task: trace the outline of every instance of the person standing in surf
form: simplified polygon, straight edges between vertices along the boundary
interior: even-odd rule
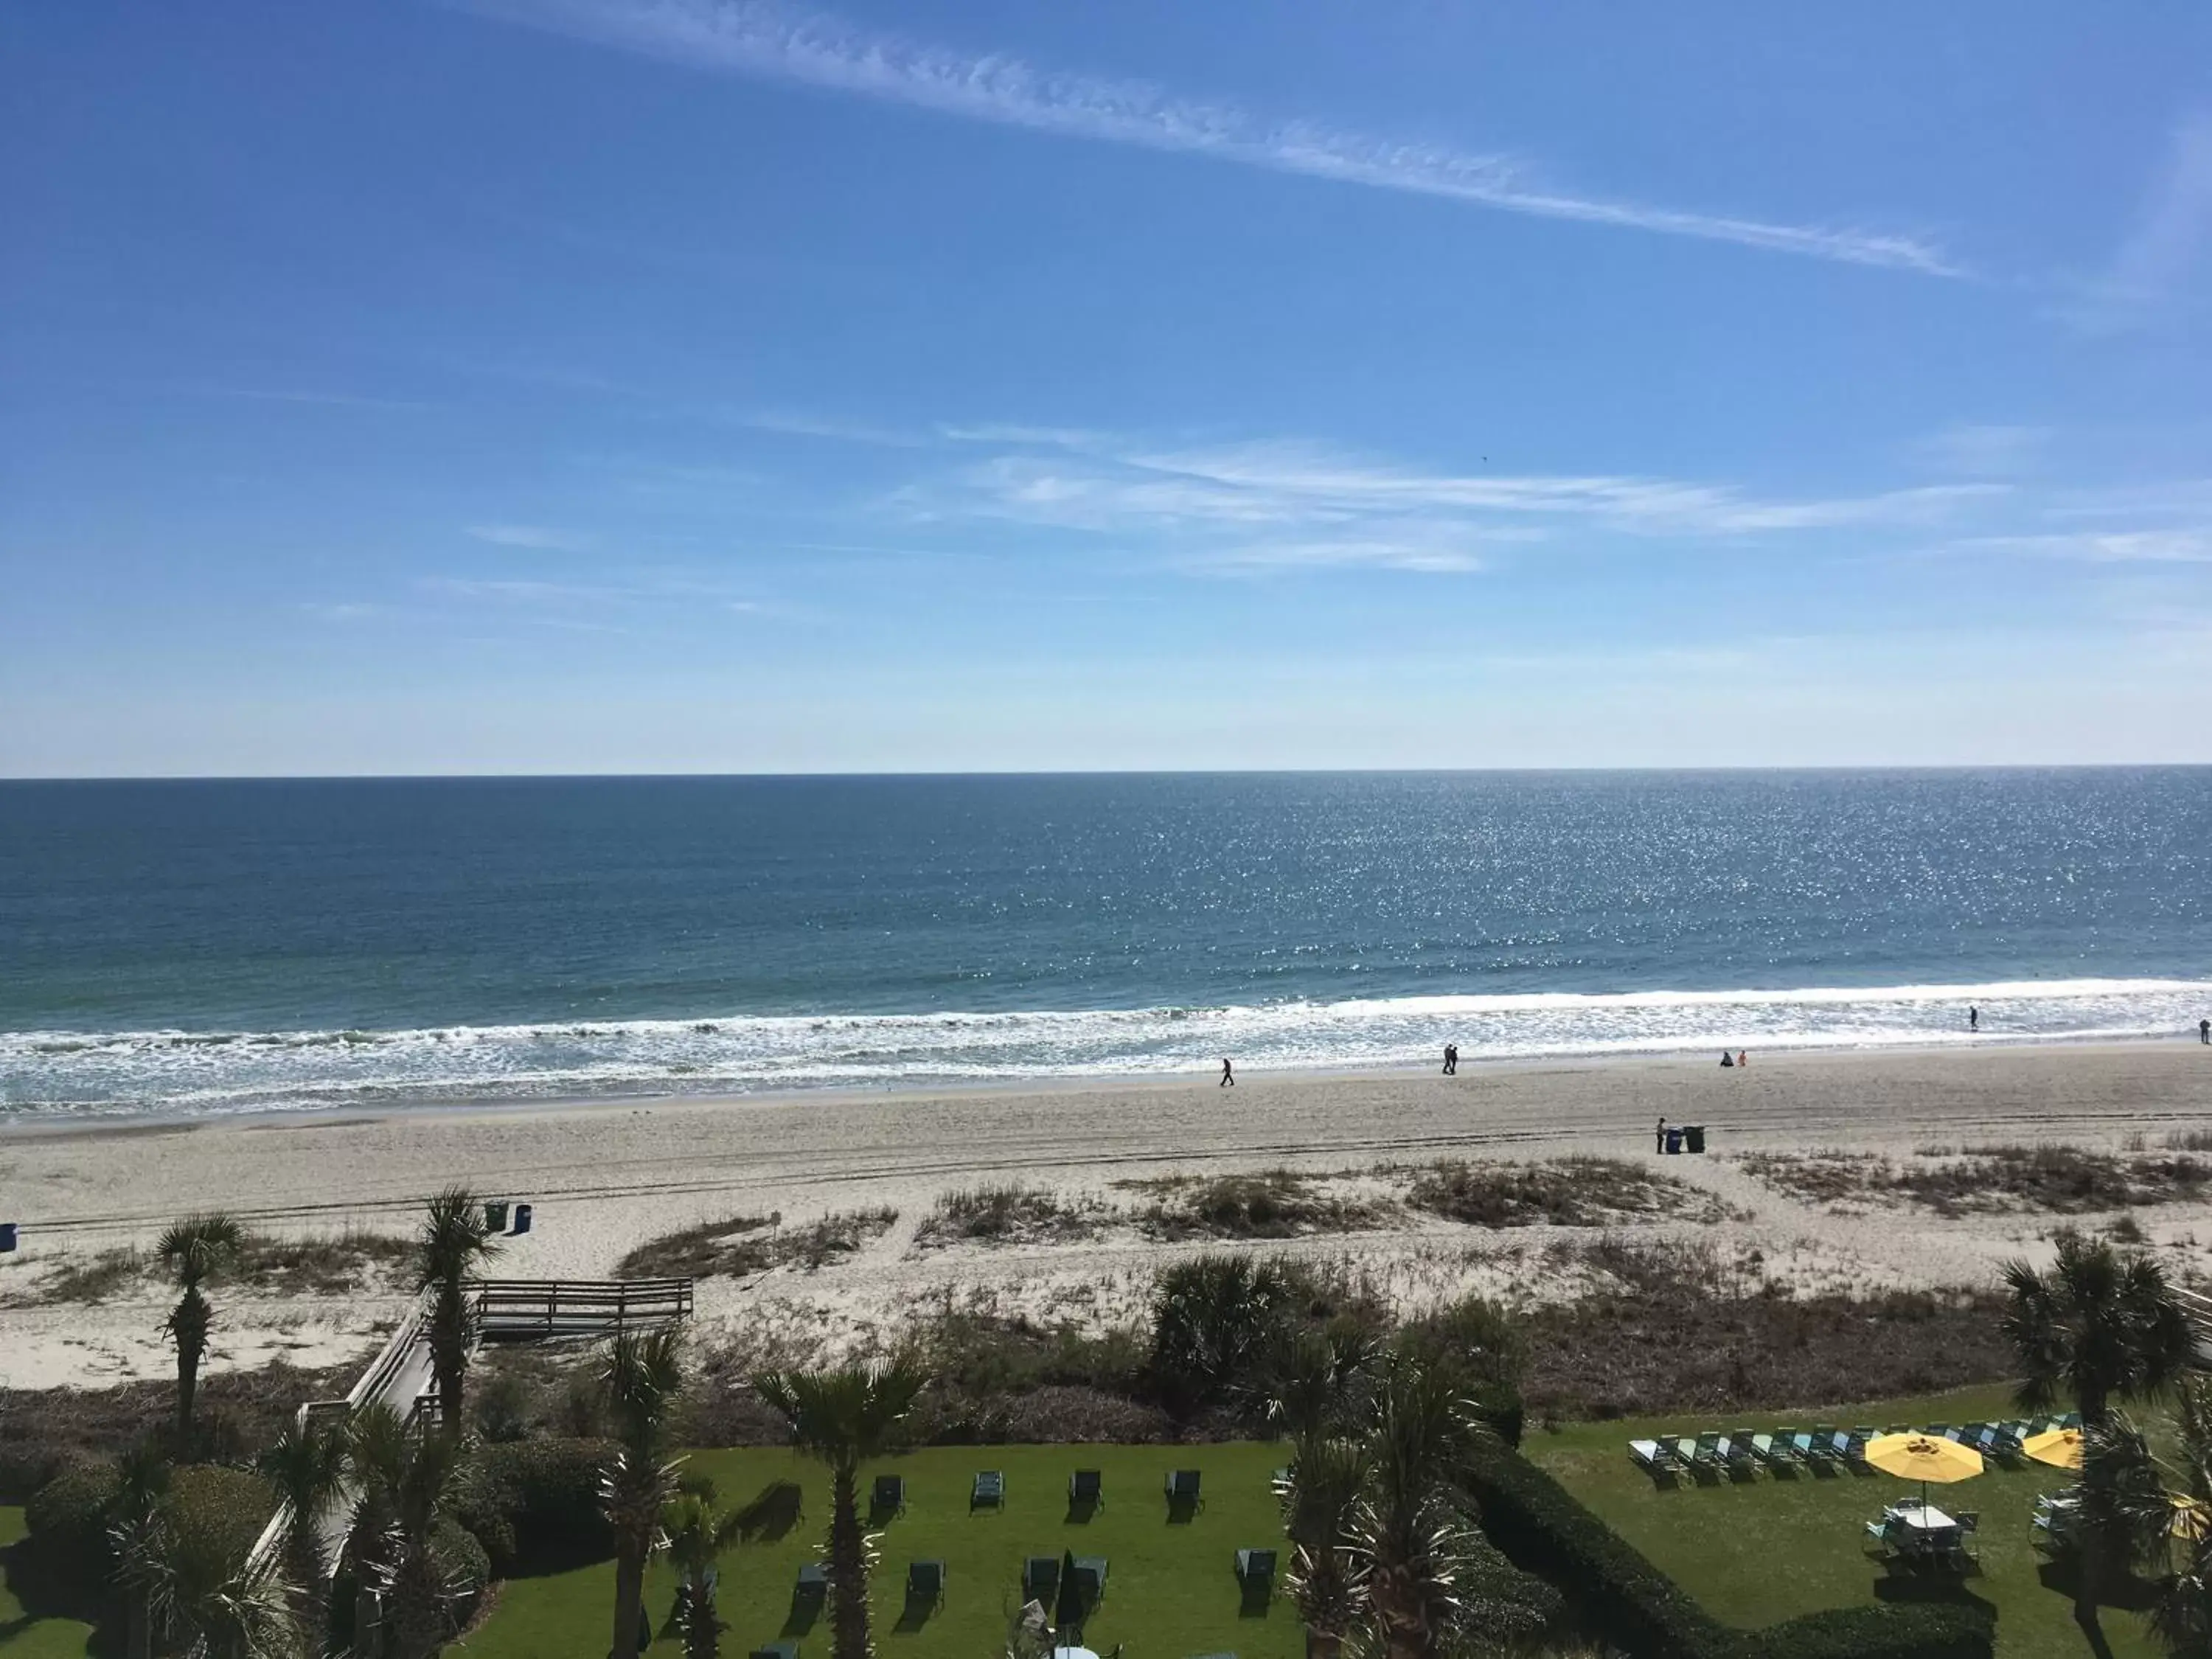
[[[1970,1031],[1978,1031],[1978,1006],[1970,1006],[1969,1013],[1969,1026]]]

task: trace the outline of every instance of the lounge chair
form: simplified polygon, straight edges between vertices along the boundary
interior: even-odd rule
[[[1760,1461],[1755,1443],[1759,1437],[1754,1431],[1747,1429],[1730,1430],[1724,1439],[1724,1458],[1731,1469],[1748,1473],[1755,1472]]]
[[[1979,1515],[1978,1511],[1965,1511],[1956,1514],[1954,1517],[1960,1533],[1969,1534],[1977,1533],[1978,1529]]]
[[[876,1476],[872,1485],[870,1512],[874,1515],[902,1513],[905,1507],[905,1483],[902,1476],[894,1474]]]
[[[1196,1508],[1202,1505],[1200,1471],[1194,1469],[1173,1470],[1166,1476],[1164,1486],[1165,1497],[1170,1506]]]
[[[1025,1601],[1041,1601],[1049,1606],[1057,1594],[1061,1557],[1055,1555],[1027,1557],[1023,1570],[1023,1595]]]
[[[1663,1473],[1670,1468],[1673,1459],[1659,1441],[1652,1439],[1638,1439],[1629,1442],[1629,1454],[1638,1467],[1650,1474]]]
[[[989,1470],[975,1473],[971,1487],[970,1506],[971,1513],[978,1508],[1002,1508],[1005,1496],[1005,1478],[1002,1471]]]
[[[781,1639],[751,1650],[748,1659],[797,1659],[799,1650],[797,1643]]]
[[[2063,1429],[2079,1430],[2082,1425],[2082,1418],[2079,1412],[2070,1412],[2063,1415],[2056,1426]]]
[[[1103,1473],[1096,1469],[1079,1469],[1071,1476],[1068,1491],[1069,1503],[1072,1507],[1103,1507]]]
[[[828,1585],[826,1563],[816,1561],[801,1565],[797,1571],[794,1589],[796,1596],[802,1600],[818,1600],[826,1595]]]
[[[1277,1564],[1277,1553],[1273,1549],[1239,1548],[1235,1556],[1237,1578],[1249,1588],[1255,1579],[1271,1587]]]
[[[1085,1557],[1077,1559],[1073,1565],[1078,1590],[1087,1607],[1103,1596],[1108,1574],[1108,1557]]]
[[[946,1575],[945,1563],[941,1559],[910,1561],[906,1579],[906,1598],[908,1604],[934,1606],[942,1601]]]

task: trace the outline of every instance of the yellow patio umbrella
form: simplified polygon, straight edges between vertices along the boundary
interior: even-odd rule
[[[1984,1469],[1979,1452],[1944,1437],[1914,1432],[1900,1432],[1875,1437],[1868,1443],[1864,1454],[1866,1464],[1895,1476],[1921,1481],[1923,1509],[1927,1504],[1927,1484],[1955,1482],[1979,1475]]]
[[[2027,1437],[2021,1443],[2021,1449],[2027,1457],[2059,1468],[2077,1470],[2082,1467],[2082,1436],[2079,1428],[2061,1428]]]

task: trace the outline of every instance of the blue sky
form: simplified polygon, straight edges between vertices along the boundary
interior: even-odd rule
[[[0,14],[0,775],[2212,761],[2212,9],[2148,5],[1480,6],[1446,0],[787,6],[728,0],[234,1],[190,9],[81,0]]]

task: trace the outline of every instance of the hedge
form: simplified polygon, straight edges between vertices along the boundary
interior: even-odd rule
[[[606,1441],[554,1438],[483,1445],[471,1459],[462,1498],[455,1506],[454,1518],[483,1545],[496,1573],[511,1577],[517,1570],[547,1571],[603,1559],[613,1550],[613,1535],[600,1508],[601,1478],[616,1449]]]
[[[1468,1479],[1486,1534],[1510,1561],[1559,1585],[1582,1618],[1607,1639],[1640,1659],[1991,1659],[1995,1626],[1987,1610],[1969,1605],[1873,1605],[1820,1612],[1750,1632],[1725,1626],[1548,1475],[1513,1449],[1494,1445],[1479,1459]]]

